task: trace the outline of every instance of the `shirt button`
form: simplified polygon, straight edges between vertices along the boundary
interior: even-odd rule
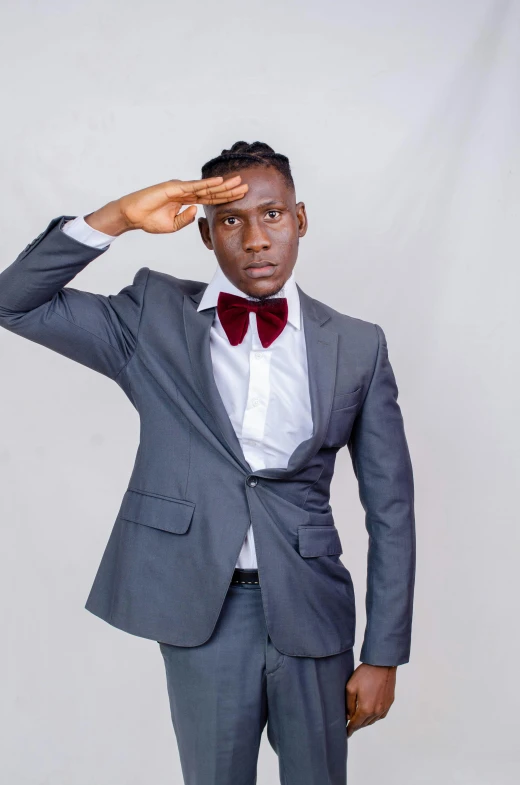
[[[256,407],[256,406],[260,405],[261,402],[260,399],[256,398],[254,398],[251,403],[252,403],[252,406]]]
[[[263,357],[263,355],[259,352],[258,352],[254,354],[255,358],[261,360]]]
[[[248,486],[251,487],[255,487],[258,483],[258,478],[254,476],[249,476],[246,481]]]

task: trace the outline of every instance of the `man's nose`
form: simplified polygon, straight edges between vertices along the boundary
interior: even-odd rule
[[[271,243],[268,235],[261,223],[256,221],[248,223],[243,234],[243,247],[245,251],[257,253],[270,248]]]

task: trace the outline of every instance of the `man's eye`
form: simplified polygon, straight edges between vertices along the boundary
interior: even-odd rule
[[[277,217],[275,216],[281,212],[277,210],[269,210],[267,214],[271,217]],[[272,215],[273,213],[276,214],[276,215]]]
[[[223,223],[225,223],[228,221],[232,221],[232,222],[236,221],[236,217],[232,216],[230,216],[225,219],[224,219]],[[230,225],[234,225],[234,223],[230,223],[232,224],[227,224]]]

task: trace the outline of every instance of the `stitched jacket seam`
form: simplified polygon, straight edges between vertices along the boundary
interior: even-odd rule
[[[372,622],[370,613],[372,606],[372,600],[374,592],[374,579],[373,570],[367,568],[367,589],[365,598],[366,614],[366,623],[365,632],[363,638],[362,647],[363,651],[371,645],[372,631]],[[378,347],[371,377],[367,390],[360,407],[362,409],[372,385],[378,363],[382,345],[380,333],[377,324],[374,324],[378,338]],[[362,462],[356,455],[356,446],[353,442],[353,462],[357,475],[358,483],[361,489],[365,484],[365,477]],[[365,525],[369,522],[370,517],[368,507],[365,511]],[[369,548],[373,541],[373,537],[367,527],[369,538]]]
[[[118,377],[122,372],[128,365],[133,358],[136,352],[138,345],[140,329],[144,310],[144,306],[145,296],[149,278],[150,270],[148,269],[144,286],[141,305],[137,330],[136,334],[135,345],[134,349],[131,354],[122,367],[117,373],[114,378],[114,381],[116,381]]]
[[[114,616],[114,609],[115,605],[117,588],[121,583],[120,568],[123,533],[123,527],[120,523],[119,528],[119,532],[114,569],[114,577],[112,582],[109,613],[109,622],[113,624]]]
[[[381,340],[379,332],[375,323],[374,327],[375,327],[378,339],[378,346],[377,350],[373,369],[370,381],[368,385],[367,390],[361,404],[360,408],[362,408],[369,393],[372,385],[376,370],[381,350]]]
[[[98,340],[102,342],[113,350],[119,353],[119,349],[111,344],[101,337],[73,321],[62,315],[53,310],[50,310],[51,315],[61,318],[66,321],[70,324],[92,336]]]
[[[304,498],[302,507],[305,509],[307,504],[308,497],[311,491],[314,487],[319,481],[320,480],[325,468],[325,466],[323,465],[316,480],[311,483],[308,487]]]

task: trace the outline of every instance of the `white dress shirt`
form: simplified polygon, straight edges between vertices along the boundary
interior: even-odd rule
[[[309,389],[306,349],[299,295],[293,273],[276,296],[286,296],[288,303],[288,322],[281,334],[266,349],[262,345],[258,335],[255,312],[249,313],[249,327],[243,342],[234,347],[229,343],[216,311],[210,333],[210,349],[215,382],[246,459],[253,472],[266,468],[286,468],[289,458],[297,446],[312,435],[313,427]],[[63,231],[79,241],[97,248],[106,248],[116,238],[98,231],[89,226],[82,216],[64,223]],[[218,292],[223,291],[245,297],[244,293],[231,283],[218,266],[205,291],[198,307],[198,311],[217,306]],[[253,529],[249,526],[236,566],[248,569],[257,568]]]

